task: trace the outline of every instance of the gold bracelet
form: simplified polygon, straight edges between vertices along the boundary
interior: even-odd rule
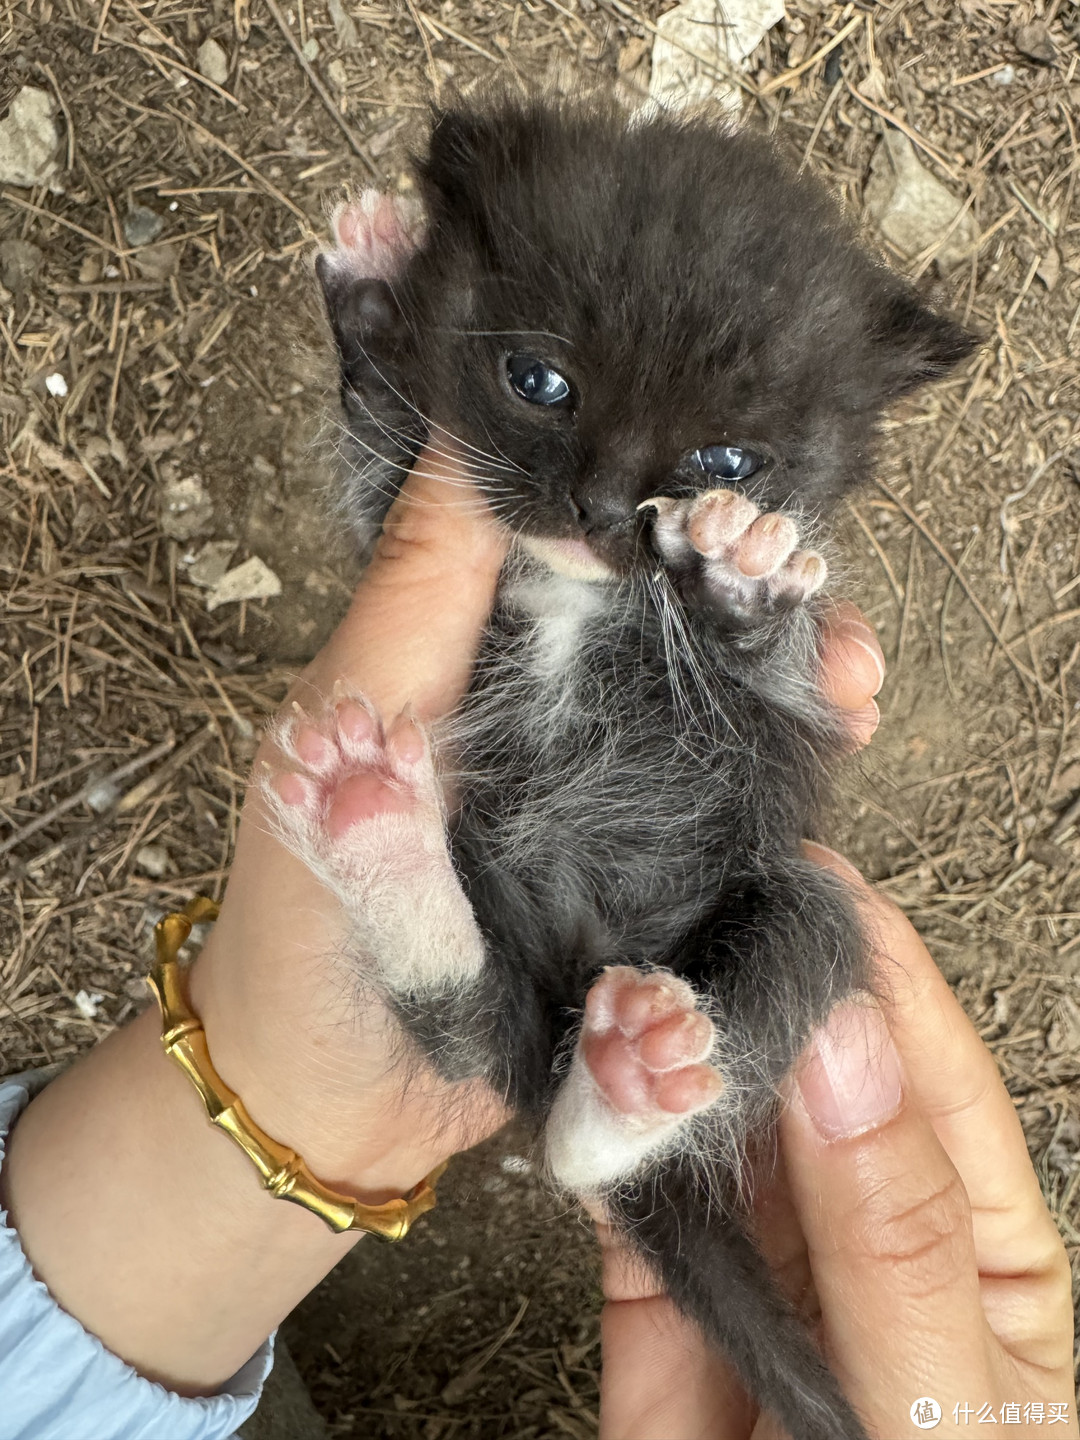
[[[211,1123],[223,1130],[253,1161],[263,1186],[273,1197],[292,1201],[320,1217],[333,1232],[364,1231],[391,1242],[403,1239],[415,1220],[437,1204],[433,1186],[447,1166],[441,1165],[404,1196],[373,1207],[326,1187],[313,1176],[297,1153],[268,1136],[249,1116],[241,1100],[221,1079],[211,1063],[204,1028],[186,1000],[178,955],[194,924],[216,919],[220,907],[214,902],[199,896],[181,912],[168,914],[155,925],[156,964],[146,980],[157,999],[162,1019],[162,1043],[165,1053],[185,1072],[199,1093]]]

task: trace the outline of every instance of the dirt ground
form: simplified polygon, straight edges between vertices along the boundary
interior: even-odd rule
[[[324,510],[332,466],[319,427],[333,400],[333,372],[309,263],[332,197],[370,181],[399,187],[434,85],[540,78],[553,87],[614,87],[633,105],[647,88],[657,0],[383,0],[236,0],[26,0],[0,8],[0,112],[23,83],[51,93],[61,129],[60,171],[51,186],[5,190],[0,199],[0,584],[0,1074],[72,1057],[143,1006],[149,931],[159,914],[196,892],[221,893],[254,734],[343,608],[356,567]],[[845,589],[878,625],[889,663],[879,736],[845,778],[835,837],[918,924],[1003,1069],[1047,1197],[1075,1262],[1080,1253],[1080,750],[1076,672],[1080,651],[1080,204],[1077,200],[1080,12],[1071,0],[897,0],[882,4],[792,0],[751,61],[745,113],[803,155],[861,216],[871,160],[889,123],[913,138],[924,166],[968,206],[979,239],[947,275],[932,255],[890,258],[987,341],[962,373],[908,404],[887,423],[877,482],[844,517]],[[535,1184],[516,1139],[499,1138],[445,1179],[441,1206],[400,1252],[363,1244],[287,1324],[287,1341],[334,1436],[527,1437],[595,1434],[598,1287],[587,1230]],[[208,542],[230,542],[229,565],[258,556],[281,581],[278,596],[209,608],[196,565]],[[196,53],[208,37],[222,48],[221,82],[202,76]],[[811,58],[854,18],[842,45],[778,87],[769,81]],[[1039,61],[1022,51],[1031,23],[1046,25],[1050,48]]]

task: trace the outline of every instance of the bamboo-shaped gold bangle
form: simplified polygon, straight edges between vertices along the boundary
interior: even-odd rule
[[[314,1213],[334,1232],[361,1230],[391,1242],[404,1238],[414,1221],[437,1204],[433,1185],[446,1167],[441,1165],[407,1195],[373,1207],[324,1186],[311,1174],[300,1155],[268,1136],[250,1117],[242,1101],[220,1078],[211,1061],[203,1025],[187,1003],[178,953],[196,923],[216,919],[219,907],[216,903],[199,896],[181,912],[168,914],[155,925],[156,963],[147,980],[157,1000],[162,1018],[162,1043],[165,1053],[185,1072],[199,1093],[210,1122],[225,1132],[253,1162],[264,1188],[275,1198],[285,1199]]]

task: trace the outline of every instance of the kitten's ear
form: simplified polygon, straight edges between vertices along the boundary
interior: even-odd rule
[[[422,178],[444,199],[452,202],[463,198],[468,193],[470,176],[474,169],[477,152],[482,148],[486,125],[477,113],[459,109],[444,110],[436,108],[434,112],[427,154],[422,164]]]
[[[403,331],[403,318],[391,287],[384,279],[359,278],[331,252],[316,256],[315,269],[322,288],[328,316],[342,361],[347,365],[353,364],[367,348],[394,341]]]
[[[921,302],[916,294],[906,287],[892,292],[887,298],[874,333],[880,354],[884,350],[887,395],[892,399],[908,393],[933,380],[940,378],[968,357],[981,343],[977,337],[949,318],[932,311]]]

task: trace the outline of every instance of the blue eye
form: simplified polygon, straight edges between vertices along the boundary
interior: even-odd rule
[[[507,357],[507,374],[512,388],[524,400],[530,403],[550,407],[568,407],[571,402],[571,392],[569,382],[561,374],[533,356],[519,354]]]
[[[764,463],[763,458],[751,450],[725,445],[713,445],[696,450],[691,457],[693,463],[708,475],[717,479],[734,480],[747,478],[761,468]]]

